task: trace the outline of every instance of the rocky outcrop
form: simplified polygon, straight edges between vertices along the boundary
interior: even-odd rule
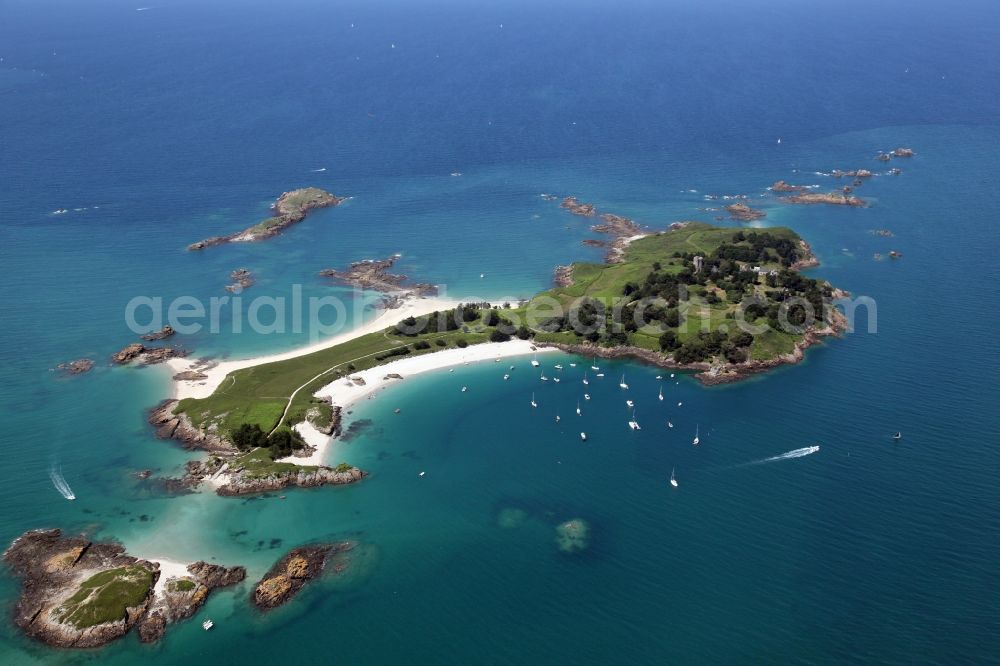
[[[800,238],[799,243],[800,249],[798,253],[798,258],[789,268],[794,271],[815,267],[821,264],[813,252],[811,246],[805,241]]]
[[[560,203],[560,207],[565,209],[573,214],[586,217],[592,217],[596,215],[596,207],[592,204],[579,202],[577,198],[572,196],[568,196]]]
[[[213,452],[233,453],[237,450],[229,441],[217,432],[202,430],[194,425],[185,413],[174,414],[174,411],[179,402],[173,398],[163,401],[151,410],[147,420],[156,430],[157,437],[164,439],[174,439],[180,442],[186,448],[203,450]]]
[[[94,362],[90,359],[86,358],[82,358],[60,364],[54,369],[68,375],[76,375],[88,372],[93,368]]]
[[[838,178],[842,178],[846,177],[864,179],[872,177],[873,173],[869,170],[865,169],[861,169],[845,171],[835,169],[829,174],[833,177]]]
[[[343,283],[361,288],[388,294],[396,294],[400,292],[420,296],[436,295],[438,290],[435,285],[424,283],[407,285],[408,276],[399,274],[393,274],[388,271],[401,256],[397,254],[383,260],[365,260],[352,263],[346,272],[334,269],[326,269],[320,272],[321,276],[334,279]]]
[[[229,285],[225,286],[225,290],[231,293],[239,293],[255,284],[255,279],[252,273],[246,268],[240,268],[229,274],[232,281]]]
[[[602,223],[591,226],[591,232],[607,234],[614,238],[610,241],[591,239],[582,240],[582,244],[595,247],[604,247],[609,248],[604,258],[606,263],[619,263],[623,260],[625,249],[634,238],[643,236],[642,228],[633,219],[610,213],[603,213],[601,217]],[[593,217],[597,215],[597,209],[593,204],[585,203],[580,203],[576,197],[568,196],[560,203],[561,207],[576,215],[587,217]]]
[[[890,152],[892,156],[897,157],[904,158],[913,157],[916,153],[910,148],[904,147],[900,147]]]
[[[830,192],[826,193],[805,193],[781,198],[785,203],[812,205],[816,204],[839,205],[857,207],[864,207],[866,204],[862,199],[839,192]]]
[[[16,540],[4,554],[4,560],[23,581],[21,595],[14,608],[14,623],[28,636],[56,647],[90,648],[100,646],[123,636],[142,619],[152,601],[153,587],[159,575],[157,565],[127,555],[121,545],[106,543],[94,543],[82,537],[64,537],[59,530],[28,531]],[[117,585],[112,594],[108,585]]]
[[[194,370],[185,370],[173,375],[172,379],[176,381],[199,381],[207,379],[208,375],[202,372]]]
[[[735,203],[725,206],[725,210],[729,213],[731,218],[736,220],[745,222],[752,221],[766,217],[766,212],[752,208],[744,203]]]
[[[789,184],[782,180],[778,180],[770,187],[771,191],[784,193],[795,192],[801,192],[809,190],[807,186]]]
[[[310,581],[320,576],[323,572],[329,557],[334,554],[348,552],[354,547],[349,541],[335,544],[321,544],[299,547],[292,550],[279,560],[256,585],[253,596],[253,602],[260,610],[269,610],[280,606],[291,600]]]
[[[138,628],[140,640],[144,642],[154,642],[163,636],[168,624],[175,623],[193,616],[206,601],[211,591],[217,588],[236,584],[244,580],[246,576],[245,567],[239,566],[229,568],[200,561],[186,567],[189,575],[167,579],[162,586],[162,594],[155,597],[149,611],[140,623]]]
[[[132,343],[113,355],[111,360],[118,364],[126,364],[136,361],[144,365],[151,365],[160,363],[172,358],[179,358],[187,355],[188,351],[174,347],[148,347],[140,343]]]
[[[344,485],[354,483],[363,479],[365,472],[355,466],[342,470],[322,466],[317,468],[306,467],[285,471],[271,476],[261,477],[242,474],[237,470],[228,475],[226,482],[217,489],[217,494],[221,496],[235,496],[277,491],[292,486],[305,488],[327,485]]]
[[[243,566],[228,567],[207,563],[203,561],[198,561],[188,566],[187,571],[201,584],[211,589],[233,585],[243,581],[246,576],[246,570]]]
[[[555,268],[554,275],[554,284],[559,287],[563,287],[570,286],[573,281],[572,275],[573,273],[573,269],[572,265],[560,265]]]
[[[280,234],[284,229],[305,219],[309,211],[318,208],[338,205],[345,200],[318,188],[304,188],[283,193],[272,206],[275,215],[245,230],[226,236],[216,236],[189,245],[187,249],[193,251],[232,242],[250,242],[267,239]]]
[[[155,332],[140,336],[142,340],[151,341],[158,341],[173,336],[176,332],[170,325],[166,325],[160,330]]]

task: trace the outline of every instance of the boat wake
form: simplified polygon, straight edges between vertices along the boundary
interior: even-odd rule
[[[797,449],[778,455],[759,460],[746,463],[743,466],[764,464],[774,462],[804,457],[815,453],[820,450],[820,446],[816,445]]]
[[[57,491],[67,500],[76,500],[75,495],[63,476],[61,470],[54,462],[50,470],[50,478]]]

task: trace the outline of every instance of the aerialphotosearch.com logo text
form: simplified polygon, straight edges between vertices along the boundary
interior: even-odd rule
[[[397,327],[408,336],[459,329],[473,331],[484,329],[483,318],[464,316],[455,299],[448,300],[443,285],[432,302],[425,305],[408,293],[391,294],[373,302],[370,292],[355,289],[349,298],[333,295],[304,297],[301,284],[294,284],[288,296],[260,295],[248,300],[241,295],[210,297],[207,302],[193,296],[180,296],[167,301],[161,296],[136,296],[127,303],[124,314],[127,327],[139,336],[155,332],[169,324],[179,334],[252,332],[259,335],[307,333],[311,341],[319,341],[364,321],[370,309],[412,304],[399,314],[420,312],[423,316],[406,317]],[[623,297],[578,299],[567,306],[546,294],[527,301],[498,301],[473,297],[462,299],[465,304],[498,309],[500,329],[511,335],[523,327],[533,331],[570,330],[593,341],[611,331],[659,335],[668,329],[692,332],[713,330],[709,304],[681,286],[676,297],[633,300]],[[867,333],[877,333],[877,306],[873,298],[863,296],[823,300],[819,305],[802,297],[791,297],[775,305],[748,296],[727,315],[724,331],[738,330],[757,336],[773,328],[797,335],[819,324],[840,320],[843,332],[853,333],[859,312],[864,311]],[[438,318],[425,316],[430,309],[442,310]]]

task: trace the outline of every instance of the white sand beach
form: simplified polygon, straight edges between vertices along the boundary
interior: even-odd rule
[[[188,576],[187,564],[164,558],[156,557],[145,557],[146,560],[157,563],[160,569],[160,575],[154,587],[154,595],[158,596],[162,596],[168,579]]]
[[[208,378],[190,381],[173,381],[173,397],[178,399],[195,398],[204,398],[211,395],[228,374],[234,371],[262,364],[290,359],[341,344],[367,334],[379,331],[395,324],[410,316],[419,317],[433,312],[451,309],[457,306],[461,301],[453,299],[433,298],[415,298],[406,301],[401,307],[382,311],[378,316],[361,325],[317,343],[286,352],[271,355],[221,362],[213,367],[201,370]],[[198,361],[187,358],[169,359],[165,364],[172,375],[197,368]]]
[[[515,339],[504,343],[484,343],[462,348],[455,348],[398,360],[358,372],[325,385],[315,395],[321,397],[329,397],[333,404],[342,408],[346,412],[352,404],[364,399],[373,397],[375,393],[401,381],[399,378],[388,378],[390,374],[399,375],[403,378],[452,366],[489,363],[494,365],[499,360],[519,356],[539,355],[560,351],[553,348],[536,348],[531,341]],[[302,423],[295,426],[309,445],[315,447],[316,451],[308,457],[289,457],[281,460],[302,465],[317,465],[328,464],[332,438],[320,433],[310,424]],[[504,366],[497,371],[502,375],[508,368]]]

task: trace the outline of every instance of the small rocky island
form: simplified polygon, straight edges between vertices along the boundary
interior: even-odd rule
[[[408,276],[388,272],[401,256],[397,254],[385,259],[376,260],[370,259],[359,261],[352,263],[346,271],[334,269],[326,269],[320,272],[320,276],[333,279],[349,285],[386,294],[396,294],[402,292],[418,296],[430,296],[438,294],[437,286],[427,283],[407,284]]]
[[[292,550],[279,560],[256,585],[252,601],[260,610],[271,610],[287,603],[308,583],[322,574],[330,557],[335,554],[348,552],[355,546],[350,542],[332,544],[321,544],[298,547]]]
[[[283,193],[271,207],[275,214],[253,226],[231,235],[212,237],[189,245],[187,249],[192,251],[232,242],[250,242],[267,239],[279,234],[288,227],[304,220],[310,211],[317,208],[336,206],[345,200],[319,188],[309,187]]]
[[[167,624],[190,617],[203,603],[212,589],[242,581],[246,574],[242,567],[226,568],[199,562],[189,566],[187,576],[168,579],[163,586],[157,586],[161,575],[158,564],[130,556],[121,545],[110,543],[95,543],[83,537],[66,537],[58,530],[28,531],[17,539],[4,554],[4,560],[23,581],[21,595],[14,608],[14,622],[26,635],[55,647],[70,648],[94,648],[121,637],[137,626],[144,641],[156,640],[163,635]]]

